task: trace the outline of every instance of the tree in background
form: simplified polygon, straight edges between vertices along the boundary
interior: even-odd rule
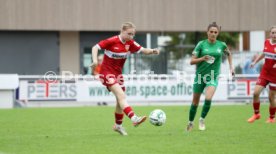
[[[167,42],[166,51],[169,51],[173,53],[174,57],[175,60],[180,59],[188,54],[190,55],[192,52],[195,46],[200,40],[207,39],[206,32],[188,32],[184,33],[167,33],[166,35],[170,36],[173,39],[169,42]],[[232,49],[236,49],[238,45],[239,39],[239,33],[237,32],[220,32],[218,39],[219,40],[226,42],[229,48]]]

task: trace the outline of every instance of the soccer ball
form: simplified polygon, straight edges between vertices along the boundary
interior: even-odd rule
[[[161,126],[165,123],[166,119],[166,115],[165,112],[160,109],[156,109],[152,111],[149,116],[150,123],[156,126]]]

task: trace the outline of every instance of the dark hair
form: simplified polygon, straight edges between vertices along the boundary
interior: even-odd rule
[[[221,26],[218,26],[216,22],[212,22],[212,23],[208,25],[207,31],[210,31],[208,30],[212,27],[216,27],[218,30],[219,32],[221,30]]]

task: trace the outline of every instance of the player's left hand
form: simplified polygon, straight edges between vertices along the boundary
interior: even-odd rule
[[[273,68],[276,68],[276,64],[275,65],[274,63]]]
[[[153,50],[152,54],[154,54],[159,55],[160,51],[156,48],[154,49]]]
[[[235,78],[235,72],[233,68],[232,69],[231,67],[230,72],[233,78],[234,76]]]

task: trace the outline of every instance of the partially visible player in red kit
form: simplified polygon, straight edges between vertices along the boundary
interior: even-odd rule
[[[260,109],[260,97],[259,99],[260,94],[264,88],[268,85],[269,85],[269,99],[270,105],[269,110],[270,116],[266,121],[266,123],[275,123],[276,102],[275,100],[276,90],[276,26],[272,26],[270,30],[270,38],[265,41],[263,53],[251,64],[252,67],[262,59],[265,58],[265,62],[258,79],[255,87],[253,99],[253,103],[254,115],[250,118],[248,120],[249,123],[253,123],[253,122],[261,117],[259,109]]]
[[[99,49],[103,49],[105,50],[104,54],[104,58],[101,66],[101,70],[99,75],[100,79],[104,86],[115,95],[116,99],[115,120],[115,124],[112,129],[122,135],[128,135],[122,125],[123,119],[124,114],[130,118],[134,126],[137,126],[146,120],[146,116],[137,116],[127,102],[126,97],[123,77],[122,74],[122,70],[126,59],[129,54],[140,53],[140,52],[147,55],[155,54],[158,55],[160,50],[154,49],[144,48],[134,41],[133,39],[135,35],[135,26],[132,22],[127,22],[122,24],[121,30],[119,35],[101,41],[92,48],[92,54],[93,62],[91,65],[92,69],[97,66],[98,63],[97,58]]]

